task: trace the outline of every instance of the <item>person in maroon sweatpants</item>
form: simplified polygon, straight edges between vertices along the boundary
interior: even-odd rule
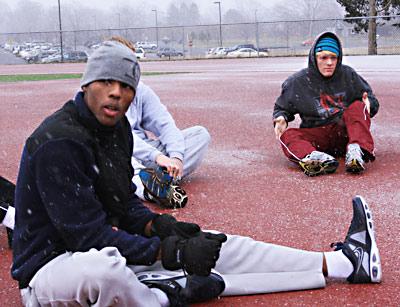
[[[339,164],[336,157],[345,155],[346,171],[353,173],[361,173],[365,168],[365,162],[375,161],[373,138],[370,131],[371,119],[378,111],[379,103],[367,82],[350,67],[342,64],[342,47],[339,39],[334,33],[326,32],[318,36],[310,50],[308,67],[292,75],[283,83],[281,95],[277,99],[274,107],[273,120],[276,137],[280,140],[284,154],[291,160],[297,162],[306,175],[312,176],[331,173],[335,172]],[[299,128],[288,128],[288,123],[294,120],[297,113],[300,117],[301,123]]]

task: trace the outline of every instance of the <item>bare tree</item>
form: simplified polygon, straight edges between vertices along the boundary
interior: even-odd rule
[[[274,10],[276,13],[278,19],[283,20],[307,20],[307,26],[306,31],[301,31],[305,35],[309,37],[313,37],[315,35],[314,31],[315,21],[316,19],[331,18],[341,18],[343,15],[342,10],[338,4],[335,0],[286,0],[281,3],[275,6]]]

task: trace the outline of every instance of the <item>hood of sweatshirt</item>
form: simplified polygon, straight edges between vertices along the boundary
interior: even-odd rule
[[[342,58],[343,54],[342,45],[340,40],[337,35],[332,32],[324,32],[320,34],[319,34],[315,40],[309,52],[308,62],[308,66],[309,72],[315,75],[317,75],[323,78],[328,79],[334,78],[335,76],[342,67]],[[329,37],[334,39],[337,41],[339,48],[340,52],[339,52],[337,64],[334,72],[332,76],[328,78],[323,77],[318,68],[317,63],[315,51],[317,45],[320,40],[325,37]]]

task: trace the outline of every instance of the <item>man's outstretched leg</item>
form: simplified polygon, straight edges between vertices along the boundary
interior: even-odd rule
[[[379,254],[374,235],[374,227],[371,211],[362,196],[356,196],[353,200],[353,218],[343,244],[336,244],[336,251],[330,252],[313,252],[276,245],[253,240],[247,237],[235,236],[229,236],[227,241],[222,246],[220,257],[216,266],[216,270],[221,273],[226,285],[223,295],[241,295],[321,288],[325,286],[325,277],[337,279],[346,279],[352,283],[377,283],[381,281],[382,273]]]

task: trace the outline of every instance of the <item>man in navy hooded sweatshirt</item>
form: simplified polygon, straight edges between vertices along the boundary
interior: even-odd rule
[[[13,258],[12,275],[19,283],[23,304],[27,306],[153,306],[178,306],[215,297],[225,288],[221,276],[210,272],[218,258],[221,245],[227,238],[224,234],[203,233],[196,224],[178,222],[168,214],[159,215],[146,208],[135,194],[135,187],[131,181],[133,170],[130,163],[132,154],[133,142],[130,126],[125,114],[135,94],[140,76],[140,69],[134,52],[119,42],[107,41],[90,56],[81,81],[82,90],[59,110],[44,120],[27,140],[22,155],[16,187],[15,200],[16,215],[13,242]],[[137,273],[149,267],[161,259],[163,270],[170,274],[165,281],[152,280],[151,276],[139,282]],[[180,276],[187,282],[181,286],[175,282],[179,277],[169,271],[183,268],[191,277]]]
[[[342,57],[343,53],[340,40],[334,33],[326,32],[318,36],[310,50],[309,55],[308,67],[292,75],[283,83],[281,94],[276,100],[273,113],[273,120],[276,137],[280,140],[284,154],[291,160],[297,162],[306,175],[312,176],[331,173],[335,172],[339,164],[335,157],[345,155],[346,171],[353,173],[361,173],[365,168],[365,162],[375,161],[373,138],[370,131],[371,119],[378,112],[379,104],[368,83],[352,68],[342,64]],[[294,120],[297,113],[301,119],[300,127],[287,129],[289,122]]]

